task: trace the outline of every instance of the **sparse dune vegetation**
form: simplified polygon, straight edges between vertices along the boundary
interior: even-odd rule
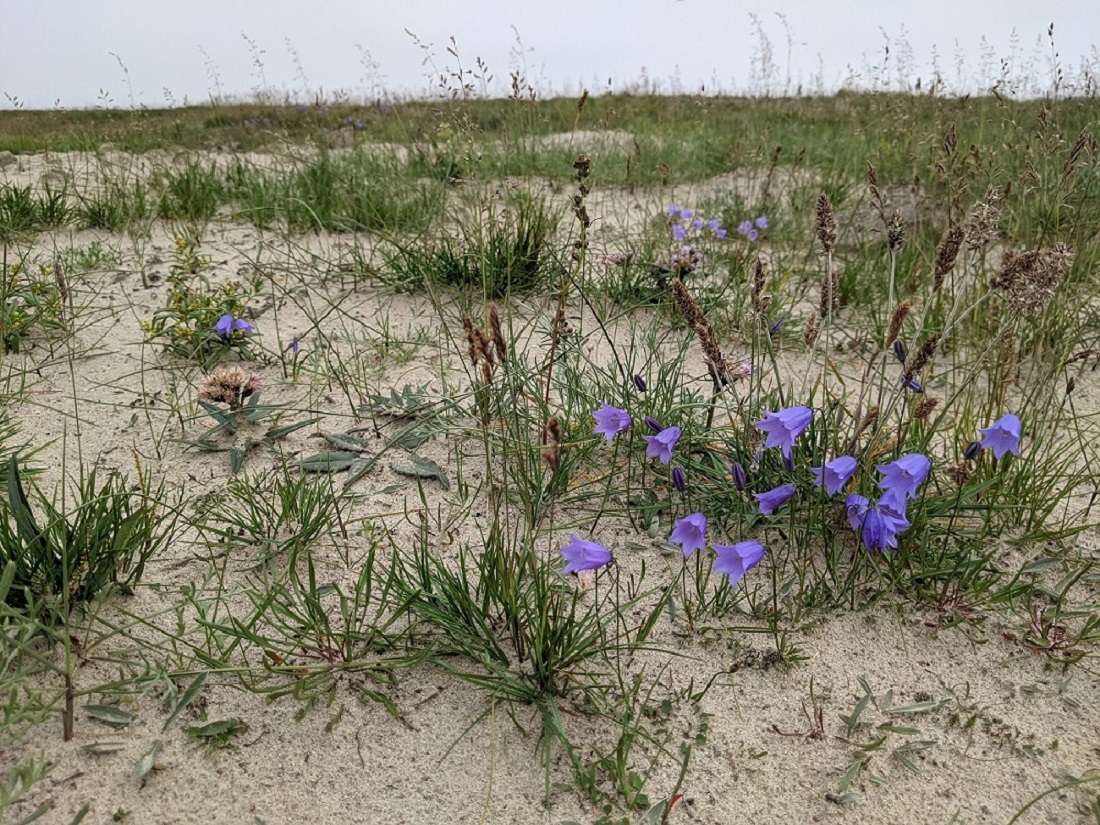
[[[697,822],[1100,823],[1100,301],[1100,107],[1087,71],[1041,97],[949,96],[933,88],[777,97],[623,94],[544,99],[516,73],[510,98],[482,97],[477,72],[454,70],[436,100],[258,100],[156,110],[0,111],[0,809],[3,822],[530,822],[619,824]]]

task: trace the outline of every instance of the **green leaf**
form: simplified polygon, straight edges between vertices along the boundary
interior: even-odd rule
[[[396,436],[396,443],[403,448],[410,451],[416,449],[430,439],[431,434],[427,429],[419,427],[411,427],[403,430]]]
[[[240,719],[233,717],[227,719],[214,721],[204,725],[188,727],[186,731],[187,735],[196,738],[210,738],[234,735],[244,730],[244,726]]]
[[[80,750],[91,755],[104,755],[114,753],[123,750],[127,744],[119,741],[107,741],[105,742],[92,742],[82,746]]]
[[[323,437],[333,446],[340,450],[356,452],[363,452],[367,450],[368,446],[365,440],[356,436],[345,433],[334,433],[330,434],[323,434]]]
[[[143,780],[148,773],[153,769],[162,744],[160,740],[156,740],[151,747],[136,763],[131,775],[132,779],[139,782]]]
[[[889,709],[885,712],[890,715],[908,715],[926,713],[940,708],[950,703],[951,700],[941,700],[937,701],[927,701]]]
[[[412,453],[408,458],[408,462],[395,464],[392,467],[394,471],[402,475],[420,478],[434,478],[439,480],[444,490],[449,490],[449,481],[446,475],[435,461]]]
[[[18,531],[25,545],[32,546],[42,540],[42,535],[34,520],[27,497],[21,483],[17,457],[13,455],[9,458],[8,469],[8,491],[13,517],[15,518]]]
[[[245,450],[238,447],[233,447],[229,449],[230,468],[233,475],[237,474],[244,465],[245,455]]]
[[[345,490],[365,475],[376,462],[377,458],[358,458],[349,466],[349,474],[345,481],[344,486]]]
[[[269,441],[281,440],[290,434],[300,429],[307,427],[320,421],[322,417],[315,417],[310,419],[278,427],[271,428],[265,433],[264,438]]]
[[[137,717],[133,714],[118,707],[113,705],[93,704],[84,705],[85,712],[93,718],[106,723],[114,725],[123,726],[127,725],[134,721]]]
[[[1021,574],[1037,573],[1045,571],[1052,568],[1060,566],[1063,560],[1056,558],[1045,558],[1043,559],[1038,559],[1027,564],[1021,570]]]
[[[307,472],[319,472],[334,473],[348,469],[359,457],[354,453],[343,451],[320,452],[300,460],[300,468]]]
[[[204,671],[195,677],[179,699],[163,727],[162,732],[166,730],[169,726],[177,717],[197,696],[203,687],[207,677],[207,672]]]
[[[224,427],[233,428],[233,421],[232,416],[220,408],[204,400],[200,400],[199,405],[213,418],[217,421],[219,425]]]

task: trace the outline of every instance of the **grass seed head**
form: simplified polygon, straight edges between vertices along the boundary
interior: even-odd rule
[[[965,230],[958,224],[949,229],[942,240],[938,250],[934,268],[934,275],[933,290],[938,291],[942,286],[947,275],[954,266],[959,251],[966,236]]]
[[[826,193],[822,192],[818,197],[815,204],[815,233],[822,246],[824,252],[829,255],[835,250],[837,239],[837,223],[831,201]]]

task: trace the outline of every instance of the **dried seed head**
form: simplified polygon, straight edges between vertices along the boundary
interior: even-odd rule
[[[815,233],[825,253],[829,254],[834,251],[837,239],[837,224],[831,202],[827,194],[823,192],[818,196],[815,205]]]
[[[698,339],[711,375],[721,385],[728,384],[730,377],[727,362],[718,344],[717,337],[701,309],[681,279],[675,277],[672,282],[672,290],[674,302],[682,316],[695,333]]]
[[[918,420],[926,420],[930,415],[938,406],[940,402],[938,398],[924,396],[917,404],[914,411],[914,418]]]
[[[954,266],[959,251],[966,235],[965,229],[957,225],[949,228],[940,244],[935,262],[933,291],[938,291],[942,286],[947,275]]]
[[[69,291],[68,289],[63,266],[58,260],[53,266],[53,273],[56,286],[62,302],[67,302],[69,297]]]
[[[1087,128],[1083,128],[1070,152],[1064,164],[1063,169],[1062,186],[1066,183],[1076,170],[1082,155],[1096,156],[1097,152],[1097,142]]]
[[[473,366],[477,365],[481,357],[478,342],[478,337],[475,333],[475,329],[467,313],[463,313],[462,320],[464,332],[463,335],[464,339],[467,343],[469,357]]]
[[[1049,249],[1006,254],[1000,272],[990,281],[993,287],[1004,292],[1010,306],[1014,311],[1024,314],[1040,314],[1050,303],[1058,286],[1074,261],[1074,248],[1059,242]]]
[[[906,319],[911,309],[913,303],[909,300],[905,300],[896,308],[891,319],[886,341],[886,347],[890,347],[898,339]],[[899,359],[904,361],[904,358]]]
[[[811,313],[804,330],[804,343],[808,348],[812,348],[816,342],[819,334],[819,319],[816,311]]]
[[[867,163],[867,182],[872,206],[878,214],[885,224],[884,206],[884,202],[881,191],[878,186],[877,169],[869,160]]]
[[[987,245],[996,235],[1001,213],[1000,204],[1006,194],[1000,187],[990,186],[982,200],[976,203],[972,209],[968,219],[965,231],[967,246],[972,249],[979,249]]]
[[[262,383],[261,373],[247,371],[236,365],[219,368],[205,377],[199,392],[199,398],[206,401],[226,404],[232,408],[240,407],[245,399],[260,391]]]
[[[901,249],[906,239],[904,223],[899,212],[895,210],[886,223],[888,245],[890,252],[896,252]]]
[[[591,171],[591,162],[583,153],[576,158],[573,164],[574,176],[577,181],[582,181],[590,175]],[[587,90],[581,102],[578,106],[578,112],[587,96]]]
[[[753,282],[751,293],[751,303],[753,308],[754,318],[761,323],[766,319],[767,311],[771,298],[763,293],[767,283],[767,273],[762,259],[758,256],[755,261],[754,267]]]
[[[823,319],[839,308],[840,304],[839,287],[839,277],[837,272],[829,268],[822,278],[819,305],[819,314]]]
[[[942,145],[943,151],[947,157],[951,157],[954,153],[957,146],[957,135],[955,125],[953,122],[949,128],[944,137]]]
[[[502,363],[506,360],[507,352],[507,347],[503,335],[499,309],[495,303],[491,303],[488,308],[488,316],[490,331],[490,336],[498,358]]]
[[[556,473],[560,466],[562,431],[559,419],[555,416],[548,419],[544,427],[543,439],[545,446],[543,450],[543,459],[551,471]]]
[[[923,370],[927,365],[937,349],[940,338],[938,333],[930,336],[925,342],[917,351],[914,357],[905,371],[904,376],[906,382],[911,381],[921,374]]]

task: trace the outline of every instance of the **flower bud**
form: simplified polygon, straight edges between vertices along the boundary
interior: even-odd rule
[[[645,415],[644,422],[649,429],[655,433],[660,433],[664,428],[654,417]]]
[[[683,468],[679,465],[674,465],[671,472],[671,481],[676,490],[682,493],[686,491],[686,480]]]
[[[635,374],[633,377],[633,382],[638,391],[642,393],[646,392],[647,388],[646,383],[640,374]]]
[[[731,464],[730,469],[731,476],[735,487],[740,491],[744,491],[746,484],[746,476],[744,468],[740,463],[735,461]]]
[[[907,356],[907,350],[904,342],[900,339],[896,339],[893,344],[893,352],[898,361],[903,364],[905,363]]]
[[[981,441],[975,440],[969,443],[966,448],[964,454],[964,458],[969,461],[976,460],[982,449]]]

